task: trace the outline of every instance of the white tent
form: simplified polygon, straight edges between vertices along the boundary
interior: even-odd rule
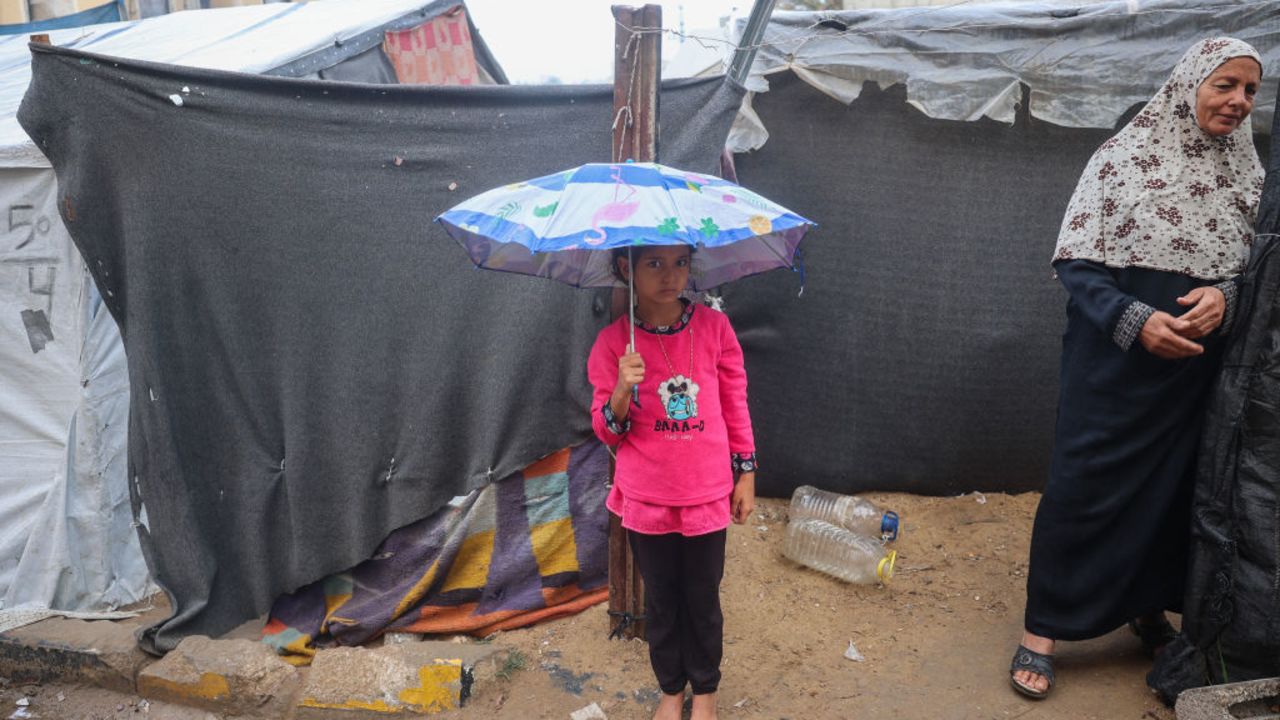
[[[151,585],[134,530],[127,479],[128,376],[121,338],[60,218],[55,177],[46,158],[18,125],[16,113],[31,77],[27,36],[0,36],[0,203],[0,373],[0,613],[48,608],[69,611],[106,611],[145,597]],[[381,47],[386,31],[413,28],[462,4],[459,0],[326,0],[183,12],[137,21],[52,31],[51,43],[113,56],[221,70],[314,77]],[[478,34],[471,33],[481,81],[506,81]]]

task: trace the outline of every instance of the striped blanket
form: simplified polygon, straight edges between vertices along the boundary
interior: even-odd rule
[[[458,498],[428,518],[395,531],[381,545],[373,557],[350,570],[323,579],[276,600],[262,638],[295,665],[309,663],[318,646],[362,644],[387,632],[488,634],[578,612],[607,598],[607,514],[604,507],[608,469],[607,449],[595,440],[548,456],[517,473]]]

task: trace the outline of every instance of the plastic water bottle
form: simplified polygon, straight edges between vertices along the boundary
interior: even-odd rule
[[[861,497],[840,494],[805,485],[794,490],[790,506],[790,519],[817,518],[859,534],[891,541],[897,538],[899,526],[899,518],[896,512],[883,511],[871,502]]]
[[[816,518],[802,518],[788,523],[783,550],[785,556],[799,563],[852,583],[870,584],[877,582],[886,583],[892,578],[897,552],[889,550],[878,540],[854,533],[846,529]]]

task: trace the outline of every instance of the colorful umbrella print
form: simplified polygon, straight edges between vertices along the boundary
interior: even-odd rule
[[[772,269],[792,267],[800,240],[814,223],[738,185],[716,177],[683,171],[654,163],[621,163],[617,164],[589,164],[555,174],[490,190],[456,206],[436,218],[451,236],[460,243],[478,267],[550,278],[577,287],[607,287],[618,283],[609,265],[612,248],[683,244],[696,248],[689,277],[692,290],[703,290]]]

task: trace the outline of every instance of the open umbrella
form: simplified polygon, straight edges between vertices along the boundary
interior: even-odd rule
[[[695,248],[689,280],[693,290],[703,290],[772,269],[792,267],[800,240],[813,223],[747,189],[717,177],[688,172],[653,163],[587,164],[562,172],[490,190],[461,203],[436,218],[479,267],[550,278],[578,287],[608,287],[619,283],[610,266],[613,248],[684,244]]]

